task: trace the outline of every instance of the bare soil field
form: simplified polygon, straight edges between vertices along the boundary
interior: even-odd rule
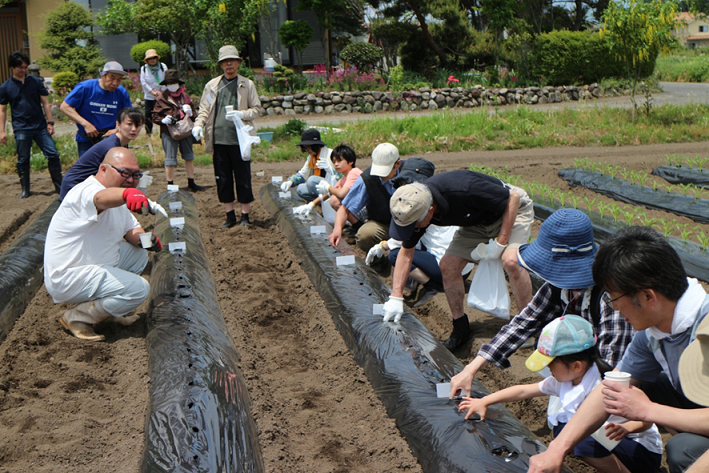
[[[207,249],[222,312],[241,358],[240,366],[248,386],[266,467],[271,472],[339,472],[418,471],[422,470],[379,400],[360,367],[355,364],[324,305],[289,245],[257,198],[252,208],[252,226],[218,230],[225,217],[214,187],[196,194],[203,243]],[[96,330],[107,335],[106,342],[90,343],[73,338],[61,328],[56,318],[68,307],[55,304],[42,287],[0,348],[0,472],[82,473],[138,471],[144,444],[144,421],[148,408],[149,382],[144,320],[147,304],[137,311],[144,316],[131,328],[106,324]],[[567,190],[568,186],[556,174],[559,169],[571,166],[574,158],[589,158],[647,172],[665,162],[665,154],[692,156],[703,154],[709,143],[696,143],[627,147],[560,148],[508,151],[425,154],[442,171],[466,168],[473,163],[499,168],[506,166],[512,174]],[[48,173],[32,173],[33,196],[19,200],[20,186],[16,176],[0,176],[0,251],[4,251],[54,199]],[[522,350],[511,359],[513,367],[503,371],[490,366],[479,377],[489,390],[540,380],[523,366],[531,350]],[[456,354],[465,364],[474,356],[480,345],[491,338],[504,322],[474,311],[469,312],[474,338]],[[540,399],[507,405],[514,414],[544,441],[552,439],[545,420],[546,400]],[[415,312],[434,335],[445,339],[451,327],[445,296],[441,294]],[[275,175],[291,175],[303,164],[297,152],[293,161],[282,163],[252,163],[254,194]],[[166,188],[163,169],[151,169],[155,179],[147,194],[154,199]],[[214,185],[211,167],[198,168],[198,184]],[[590,471],[572,458],[567,462],[574,471]],[[179,170],[176,183],[186,187],[185,172]],[[152,220],[143,217],[143,225],[149,230]],[[364,169],[370,162],[362,158],[358,165]],[[592,195],[588,190],[576,190],[581,195]],[[667,217],[661,211],[647,213]],[[143,275],[149,279],[150,264]]]

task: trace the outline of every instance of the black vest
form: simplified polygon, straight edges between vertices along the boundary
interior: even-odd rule
[[[389,225],[391,220],[390,205],[390,200],[391,196],[382,184],[380,177],[371,175],[371,166],[362,172],[361,177],[365,185],[369,202],[367,206],[368,219],[373,220],[384,225]],[[401,160],[403,166],[404,160]]]

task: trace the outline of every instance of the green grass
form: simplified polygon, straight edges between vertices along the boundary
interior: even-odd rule
[[[700,50],[696,52],[684,50],[670,55],[662,55],[657,58],[655,69],[655,75],[660,81],[681,82],[705,82],[709,81],[709,58]]]
[[[340,143],[350,144],[360,156],[368,156],[376,145],[383,142],[391,142],[398,147],[402,156],[440,151],[493,150],[567,146],[612,146],[704,141],[709,123],[709,106],[700,104],[680,106],[668,105],[653,108],[650,118],[641,113],[633,123],[630,110],[595,106],[589,103],[586,107],[548,111],[527,107],[517,107],[503,110],[482,107],[468,113],[452,110],[425,116],[412,115],[401,118],[382,116],[339,125],[342,133],[324,132],[321,138],[333,148]],[[252,160],[274,162],[304,159],[298,145],[300,134],[286,133],[286,124],[275,128],[262,128],[261,131],[274,131],[272,142],[263,142],[252,149]],[[147,147],[148,138],[142,134],[134,143],[141,167],[162,167],[164,157],[159,138],[155,136],[150,140],[155,154],[151,155]],[[76,160],[76,147],[73,136],[63,136],[55,139],[65,168]],[[5,146],[0,146],[0,173],[14,173],[16,160],[14,141]],[[202,145],[194,147],[196,156],[195,165],[212,165],[211,156],[205,154]],[[38,157],[36,166],[40,166],[43,159]],[[40,153],[34,146],[33,154]]]

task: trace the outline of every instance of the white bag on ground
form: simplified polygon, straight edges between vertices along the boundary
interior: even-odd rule
[[[467,303],[468,307],[474,308],[485,312],[495,317],[509,320],[510,304],[510,299],[504,274],[504,270],[500,259],[492,260],[481,260],[475,273],[469,291]]]
[[[250,161],[251,155],[251,146],[255,144],[259,144],[261,141],[260,137],[250,135],[249,132],[254,128],[249,125],[245,125],[238,115],[234,114],[233,117],[233,122],[235,126],[240,148],[241,156],[243,161]]]

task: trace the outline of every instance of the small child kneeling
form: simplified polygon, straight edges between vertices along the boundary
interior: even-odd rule
[[[592,326],[587,320],[575,315],[566,315],[554,320],[543,329],[539,339],[538,348],[526,361],[526,366],[535,373],[548,366],[552,374],[539,383],[513,386],[489,395],[481,399],[465,397],[459,407],[460,412],[467,409],[466,420],[476,413],[480,415],[481,420],[485,418],[487,407],[496,403],[523,400],[546,395],[559,397],[563,408],[548,418],[553,430],[554,438],[558,435],[582,402],[601,381],[602,374],[611,369],[598,357],[596,341]],[[611,452],[591,437],[586,438],[576,446],[573,453],[601,473],[619,472],[646,473],[657,471],[660,467],[662,456],[662,443],[660,435],[654,424],[640,421],[632,421],[616,416],[610,416],[605,434],[609,439],[621,441]]]

